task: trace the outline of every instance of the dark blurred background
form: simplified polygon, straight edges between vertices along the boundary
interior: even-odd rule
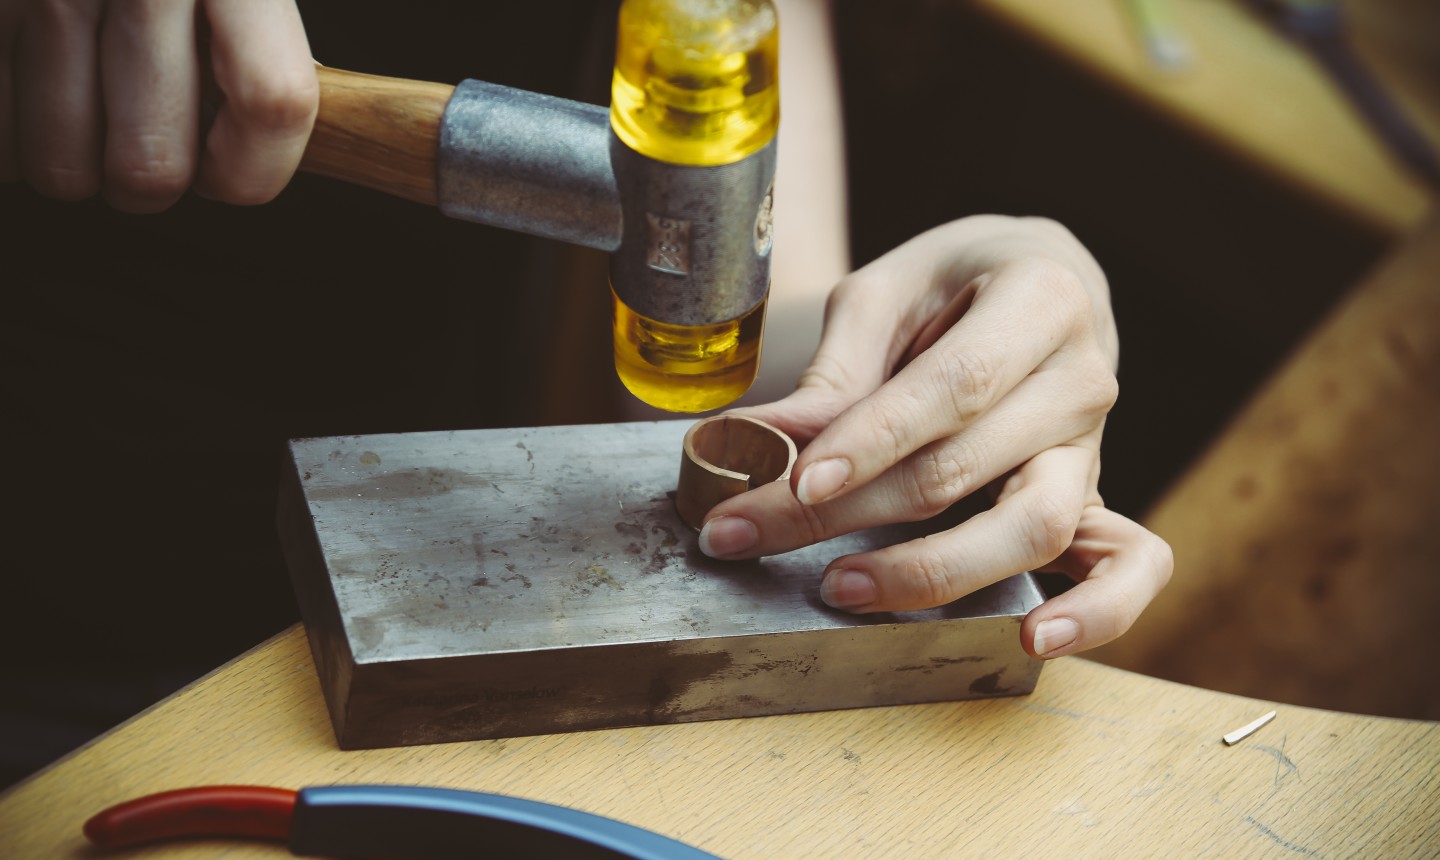
[[[298,620],[272,520],[284,440],[295,437],[610,419],[595,404],[545,404],[548,314],[565,295],[545,280],[565,251],[537,240],[444,219],[436,211],[303,174],[272,205],[241,209],[189,197],[161,216],[128,216],[94,203],[56,204],[17,186],[0,186],[5,482],[11,494],[0,647],[0,786],[13,782]],[[1121,399],[1107,428],[1102,492],[1112,507],[1138,518],[1313,323],[1380,254],[1389,237],[1287,191],[1274,177],[1154,113],[963,2],[838,3],[849,151],[854,262],[857,266],[931,226],[979,212],[1047,215],[1066,223],[1091,248],[1110,276],[1122,336]],[[564,96],[604,100],[606,83],[581,70],[608,67],[615,4],[573,1],[541,4],[422,3],[405,5],[301,3],[315,56],[329,66],[447,83],[473,77]],[[607,322],[596,319],[601,365],[609,363]]]

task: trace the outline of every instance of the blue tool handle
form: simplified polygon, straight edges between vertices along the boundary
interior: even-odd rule
[[[1353,52],[1342,32],[1311,39],[1308,45],[1312,54],[1329,72],[1335,82],[1401,161],[1432,188],[1440,189],[1440,163],[1426,138]]]
[[[1251,5],[1273,18],[1283,30],[1306,47],[1352,104],[1397,157],[1419,178],[1435,189],[1440,189],[1440,162],[1429,142],[1354,52],[1349,43],[1345,14],[1340,0],[1250,0]]]
[[[296,802],[289,843],[290,851],[300,856],[335,855],[395,856],[410,858],[544,857],[607,860],[718,860],[713,855],[651,831],[608,818],[563,807],[518,798],[459,790],[400,786],[339,786],[302,788]]]

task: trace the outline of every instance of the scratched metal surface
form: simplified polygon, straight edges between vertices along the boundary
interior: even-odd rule
[[[292,453],[354,659],[365,663],[566,647],[684,640],[964,618],[1022,615],[1042,599],[1031,577],[1022,574],[937,610],[861,616],[831,610],[817,599],[819,576],[830,559],[918,535],[916,529],[876,529],[756,562],[718,562],[699,553],[694,533],[679,520],[672,502],[686,420],[643,423],[319,438],[291,442]]]

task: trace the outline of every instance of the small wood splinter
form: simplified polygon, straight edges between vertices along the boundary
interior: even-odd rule
[[[1223,741],[1227,746],[1231,746],[1243,740],[1273,720],[1278,713],[1273,710],[1254,721],[1223,736]]]

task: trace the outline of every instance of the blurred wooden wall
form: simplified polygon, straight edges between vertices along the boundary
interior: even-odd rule
[[[1440,718],[1440,463],[1440,225],[1439,219],[1414,234],[1343,302],[1291,357],[1213,446],[1159,502],[1145,522],[1173,545],[1177,575],[1130,633],[1093,655],[1105,663],[1204,687],[1316,707],[1393,716]]]

